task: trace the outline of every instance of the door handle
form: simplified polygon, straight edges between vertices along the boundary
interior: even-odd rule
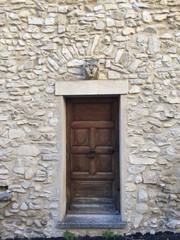
[[[95,158],[96,154],[96,151],[95,150],[91,150],[87,153],[87,157],[90,158]]]

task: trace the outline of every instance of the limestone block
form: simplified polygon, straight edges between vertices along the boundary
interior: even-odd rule
[[[125,184],[127,192],[133,192],[135,189],[135,184],[133,183],[127,183]]]
[[[1,0],[1,4],[7,3],[8,0]]]
[[[98,30],[103,30],[105,28],[105,24],[104,21],[98,21],[95,26],[95,29]]]
[[[133,165],[128,168],[128,172],[131,174],[138,174],[142,172],[146,169],[146,166],[139,166]]]
[[[116,4],[115,4],[107,3],[109,4],[105,4],[106,11],[107,10],[116,10],[118,8]]]
[[[167,185],[163,186],[164,188],[164,192],[167,193],[179,194],[180,192],[180,187],[179,183],[174,183],[176,184],[171,185],[173,184],[165,184]]]
[[[24,145],[20,146],[17,150],[17,154],[19,155],[30,156],[34,156],[34,157],[40,154],[40,152],[39,148],[35,147],[37,146],[32,145],[28,144],[30,145]]]
[[[45,25],[54,25],[55,23],[55,19],[53,18],[45,18],[45,23],[44,21]]]
[[[148,121],[148,122],[157,127],[161,127],[162,126],[162,122],[159,120],[155,118],[150,118]]]
[[[168,2],[168,0],[161,0],[160,3],[162,5],[166,6]]]
[[[8,120],[8,116],[6,115],[1,115],[0,113],[0,121],[7,121]]]
[[[68,68],[69,67],[76,67],[83,66],[84,62],[83,60],[75,59],[72,60],[67,63]]]
[[[147,53],[151,55],[158,53],[160,50],[160,43],[159,39],[155,36],[151,36],[149,39],[149,41]]]
[[[108,19],[107,17],[106,22],[107,27],[111,27],[115,25],[115,21],[113,19],[109,18]]]
[[[143,172],[143,181],[144,183],[155,184],[158,182],[158,179],[155,171],[152,171],[151,170]]]
[[[42,30],[43,33],[54,33],[52,32],[56,31],[57,27],[56,26],[52,26],[48,25],[50,26],[44,26],[44,28]]]
[[[28,209],[28,205],[24,202],[23,202],[20,207],[20,210],[26,211]]]
[[[137,199],[138,203],[145,202],[149,201],[148,200],[148,194],[145,188],[139,188],[138,193]]]
[[[124,49],[119,49],[116,54],[115,61],[117,64],[119,62],[121,58],[124,51]]]
[[[152,208],[151,207],[151,212],[155,214],[159,214],[160,213],[160,209],[156,207]]]
[[[42,227],[41,223],[37,218],[36,220],[35,218],[34,223],[36,226],[36,227],[41,228]]]
[[[179,229],[180,227],[180,220],[170,220],[169,222],[168,220],[167,226],[168,228],[175,229]]]
[[[140,176],[136,176],[135,179],[135,183],[137,184],[142,182],[142,177]]]
[[[45,19],[34,16],[29,16],[28,19],[28,24],[35,25],[43,25],[44,21],[44,20]]]
[[[55,89],[54,91],[54,86],[48,86],[48,88],[47,86],[45,90],[47,94],[48,93],[51,94],[54,93]]]
[[[169,96],[166,98],[166,102],[173,104],[179,104],[180,102],[180,97],[178,96]]]
[[[19,174],[23,175],[25,171],[23,167],[14,167],[13,170],[13,172]]]
[[[132,34],[136,33],[135,32],[134,28],[127,27],[123,29],[122,34],[125,36]]]
[[[68,9],[68,6],[65,5],[63,6],[64,5],[60,6],[62,5],[58,6],[58,12],[61,13],[67,13]]]
[[[32,169],[29,169],[29,170],[25,172],[25,179],[27,179],[27,180],[32,178],[34,175],[34,171],[33,173]]]
[[[143,215],[141,214],[137,214],[134,219],[133,224],[133,225],[135,229],[138,228],[143,218]]]
[[[9,170],[7,169],[0,169],[0,175],[5,175],[9,173]]]
[[[121,74],[115,71],[109,71],[108,74],[108,78],[111,79],[121,79]]]
[[[167,18],[167,14],[157,14],[154,16],[154,20],[158,21],[162,21],[166,19]]]
[[[47,58],[49,59],[47,59],[50,65],[56,70],[58,70],[60,67],[56,61],[50,57]]]
[[[15,13],[11,12],[9,15],[9,17],[13,20],[18,20],[19,18],[19,16]]]
[[[29,226],[31,226],[33,223],[33,219],[29,219],[29,217],[26,221],[26,225]]]
[[[38,170],[35,175],[35,181],[45,181],[47,178],[47,172],[42,170]]]
[[[25,132],[23,130],[19,129],[10,129],[9,132],[9,137],[10,139],[23,138],[25,137]]]
[[[154,228],[158,227],[158,219],[156,218],[152,218],[151,221],[150,225],[153,229]]]
[[[141,87],[137,86],[134,86],[134,85],[130,88],[129,93],[134,94],[141,92]]]
[[[134,59],[131,63],[129,67],[128,65],[128,70],[133,73],[134,72],[136,71],[139,66],[141,66],[142,62],[140,59]]]
[[[148,212],[148,205],[144,203],[138,203],[136,206],[136,211],[139,213],[143,214]]]
[[[129,155],[129,159],[131,163],[131,164],[144,165],[150,165],[154,164],[156,160],[155,159],[146,157],[142,158],[137,157],[133,155]]]
[[[29,181],[25,181],[21,184],[22,186],[22,187],[26,189],[30,187],[29,186],[31,185],[31,182]]]
[[[25,0],[11,0],[11,3],[15,4],[18,3],[25,3],[27,1]]]
[[[73,58],[70,52],[66,46],[63,46],[62,49],[62,53],[64,57],[68,60],[74,59]]]
[[[142,16],[142,18],[145,23],[149,23],[152,22],[152,17],[149,11],[143,11]]]
[[[58,25],[58,33],[62,33],[66,31],[66,27],[63,25]]]
[[[99,4],[93,7],[95,8],[93,9],[95,12],[99,11],[103,9],[103,5],[101,4]]]
[[[15,202],[13,202],[11,207],[13,208],[11,209],[18,209],[19,205],[19,203]]]
[[[114,10],[116,11],[112,11],[111,17],[116,20],[122,20],[125,14],[123,11],[118,11]]]
[[[31,15],[31,12],[30,11],[25,9],[21,9],[19,13],[19,17],[20,17],[24,18],[27,17]]]

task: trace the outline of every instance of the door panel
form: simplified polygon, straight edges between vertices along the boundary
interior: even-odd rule
[[[87,198],[88,196],[89,200],[91,198],[112,198],[112,182],[110,181],[74,181],[73,184],[73,188],[74,192],[73,196],[77,198],[78,197],[83,198]],[[101,188],[101,192],[100,190]]]
[[[75,121],[102,121],[102,120],[106,121],[111,120],[111,106],[110,104],[100,103],[102,104],[86,103],[79,103],[75,105],[74,111]],[[82,114],[83,111],[83,116]]]
[[[119,147],[118,138],[118,111],[118,98],[110,98],[71,98],[67,99],[67,202],[68,209],[72,209],[76,202],[76,209],[84,209],[84,203],[89,203],[85,205],[90,209],[93,207],[94,199],[96,199],[96,211],[98,212],[97,204],[99,203],[101,214],[103,209],[118,209],[119,195],[119,184],[118,145]],[[106,203],[105,204],[102,209],[102,202]],[[84,212],[88,212],[87,208]],[[81,203],[83,200],[83,207]]]

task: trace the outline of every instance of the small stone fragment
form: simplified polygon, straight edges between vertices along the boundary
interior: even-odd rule
[[[154,171],[149,171],[151,170],[143,172],[143,182],[146,183],[152,184],[156,184],[158,179],[157,178],[156,172]]]
[[[113,71],[109,71],[108,74],[108,78],[111,79],[120,79],[121,78],[121,74],[117,72]]]
[[[143,216],[142,214],[137,214],[134,219],[133,225],[135,229],[139,227],[141,220],[142,222]]]
[[[43,25],[44,21],[44,20],[45,19],[34,16],[29,16],[28,19],[28,24],[35,25]]]
[[[138,203],[136,206],[136,211],[139,213],[143,214],[147,212],[148,212],[148,205],[144,203]]]
[[[142,18],[145,23],[149,23],[152,22],[152,17],[150,13],[151,12],[145,11],[143,11],[142,16]]]
[[[122,32],[124,36],[128,35],[136,33],[135,32],[135,30],[133,28],[127,27],[125,28],[124,28]]]
[[[145,202],[149,201],[148,200],[148,194],[146,190],[147,189],[141,188],[139,188],[138,192],[138,196],[137,197],[138,203]]]
[[[24,211],[28,209],[28,205],[24,202],[23,202],[20,207],[21,208],[19,209]]]
[[[40,154],[40,151],[36,146],[32,145],[23,145],[19,147],[17,151],[18,156],[19,155],[30,156],[34,156],[34,157]]]
[[[58,28],[58,33],[62,33],[66,31],[66,27],[63,25],[59,25]]]
[[[149,38],[149,42],[148,51],[147,50],[148,54],[152,55],[158,53],[160,50],[160,43],[159,39],[155,36],[153,36]]]

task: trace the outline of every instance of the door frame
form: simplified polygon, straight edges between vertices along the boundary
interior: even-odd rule
[[[57,126],[57,146],[59,153],[59,158],[58,167],[56,170],[56,186],[59,193],[59,209],[58,213],[57,220],[62,221],[66,215],[66,96],[70,97],[73,96],[79,97],[78,96],[103,96],[119,96],[119,165],[120,187],[120,205],[119,210],[120,208],[121,221],[126,221],[125,210],[126,205],[125,202],[125,184],[127,177],[127,164],[128,160],[127,149],[127,99],[126,95],[128,92],[128,81],[124,80],[122,81],[118,80],[118,89],[119,89],[117,93],[117,88],[108,88],[108,94],[104,91],[104,87],[102,84],[102,92],[101,89],[101,85],[97,88],[91,88],[93,92],[88,93],[88,92],[84,95],[84,92],[80,92],[78,84],[73,87],[74,93],[72,96],[72,88],[69,88],[70,81],[68,82],[64,83],[63,81],[58,82],[55,86],[55,95],[57,96],[56,107],[57,113],[59,120]],[[62,83],[64,87],[68,83],[65,93],[62,87]],[[113,86],[113,80],[107,82],[111,82],[110,84]],[[97,84],[100,84],[101,82],[99,79]],[[68,95],[68,87],[70,92]],[[94,79],[93,85],[96,81]],[[80,84],[83,84],[82,80]],[[116,83],[117,80],[114,80]],[[98,88],[98,92],[96,91]]]

